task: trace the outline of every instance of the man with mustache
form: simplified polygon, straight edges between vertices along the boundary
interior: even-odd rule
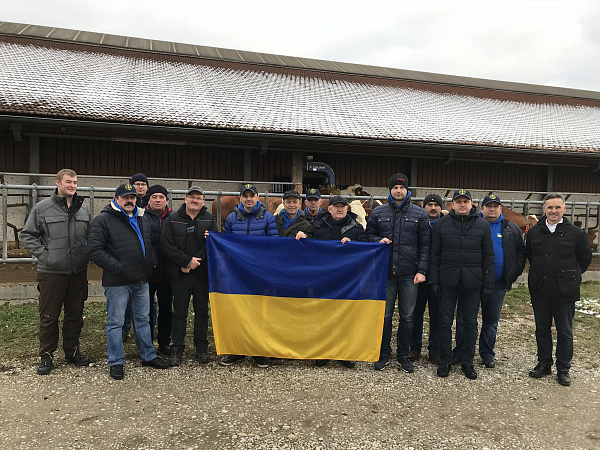
[[[113,199],[92,222],[88,235],[88,248],[87,252],[89,259],[103,269],[102,283],[106,297],[107,321],[106,327],[107,341],[107,350],[110,368],[110,376],[118,381],[124,377],[124,351],[121,333],[128,301],[130,302],[135,330],[135,340],[143,365],[159,369],[165,369],[169,367],[168,363],[157,356],[152,342],[149,315],[149,288],[148,281],[152,275],[156,265],[156,261],[152,245],[150,225],[144,217],[145,210],[136,206],[138,196],[133,186],[129,184],[122,184],[117,188]]]

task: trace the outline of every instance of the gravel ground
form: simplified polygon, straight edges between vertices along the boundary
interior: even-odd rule
[[[502,321],[498,345],[498,363],[495,369],[478,368],[479,380],[470,381],[455,367],[447,379],[437,378],[433,364],[420,360],[413,375],[400,372],[392,364],[383,372],[375,372],[369,363],[358,363],[356,369],[349,370],[334,362],[321,369],[306,361],[277,360],[267,369],[259,369],[249,360],[227,368],[219,366],[215,354],[211,363],[201,366],[189,357],[182,366],[162,371],[142,367],[139,361],[126,360],[124,381],[110,380],[106,359],[89,367],[77,368],[58,362],[51,375],[43,377],[35,375],[36,362],[0,361],[0,441],[9,449],[49,448],[178,449],[427,449],[515,449],[579,449],[600,448],[600,369],[587,362],[574,360],[571,388],[557,385],[555,374],[540,380],[531,379],[526,373],[535,361],[534,342],[512,339],[511,329],[530,326],[529,321]]]

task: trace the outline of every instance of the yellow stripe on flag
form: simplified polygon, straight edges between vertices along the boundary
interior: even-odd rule
[[[217,354],[233,354],[298,359],[326,359],[368,361],[377,361],[379,357],[385,309],[385,301],[377,300],[347,300],[279,297],[252,295],[226,294],[210,292],[211,313]]]

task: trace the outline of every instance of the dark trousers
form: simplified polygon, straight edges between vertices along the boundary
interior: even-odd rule
[[[157,337],[158,345],[170,346],[173,314],[172,309],[173,301],[173,297],[170,280],[162,280],[164,281],[149,282],[150,310],[150,321],[152,340],[154,340],[154,325],[157,324],[158,328]],[[157,302],[158,304],[158,312],[157,309]],[[157,301],[155,301],[155,295]]]
[[[39,296],[39,312],[40,316],[39,337],[40,343],[39,354],[42,359],[49,360],[58,346],[59,336],[59,317],[64,305],[64,313],[62,333],[63,337],[63,348],[66,355],[74,355],[79,347],[79,338],[83,323],[83,315],[84,303],[88,295],[87,269],[77,274],[57,274],[38,272],[37,276]]]
[[[411,350],[421,351],[423,338],[423,328],[424,314],[427,304],[429,311],[429,336],[428,351],[430,355],[439,355],[438,342],[439,312],[439,299],[429,295],[429,287],[425,282],[419,285],[416,305],[414,311],[413,330],[411,344]]]
[[[552,351],[553,347],[551,326],[553,317],[557,332],[556,361],[556,367],[557,371],[568,371],[571,366],[571,362],[573,355],[573,330],[572,323],[575,311],[575,302],[567,302],[551,301],[539,298],[531,297],[534,314],[536,329],[537,354],[539,363],[550,368],[553,364]]]
[[[190,300],[191,296],[195,315],[194,324],[194,343],[197,353],[206,353],[208,349],[208,341],[207,337],[208,327],[208,280],[206,275],[190,274],[181,274],[177,279],[172,280],[173,302],[172,341],[174,346],[185,346],[185,339],[187,319]]]
[[[462,364],[473,364],[478,331],[477,319],[481,297],[479,289],[471,290],[464,288],[461,283],[456,287],[452,287],[442,286],[442,295],[439,306],[439,332],[438,336],[439,340],[440,360],[442,364],[449,364],[451,361],[452,349],[452,327],[455,311],[458,304],[462,311],[463,323],[463,332],[462,341],[460,347],[461,360]]]

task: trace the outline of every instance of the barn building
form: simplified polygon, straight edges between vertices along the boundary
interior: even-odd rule
[[[323,163],[332,168],[337,186],[386,187],[390,174],[401,170],[410,176],[412,186],[446,189],[462,186],[489,191],[564,192],[600,193],[600,92],[506,82],[184,44],[49,27],[0,22],[0,172],[5,173],[48,174],[68,166],[80,174],[126,176],[142,171],[151,178],[254,181],[301,184],[307,160]]]

